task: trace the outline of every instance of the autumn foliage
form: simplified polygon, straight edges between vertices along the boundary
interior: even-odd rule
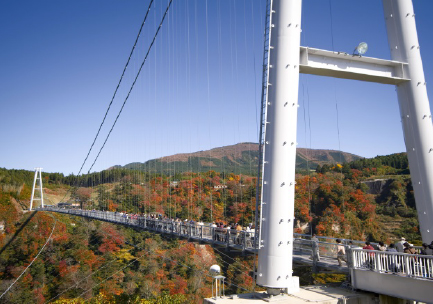
[[[0,293],[16,279],[39,252],[55,225],[54,232],[45,249],[32,266],[5,297],[7,303],[43,303],[50,300],[59,303],[201,303],[203,298],[211,296],[211,279],[208,275],[208,268],[217,262],[222,267],[228,283],[227,292],[240,293],[253,288],[254,258],[221,253],[217,248],[164,237],[159,235],[98,221],[89,221],[83,218],[42,212],[23,214],[18,206],[27,204],[30,195],[29,176],[20,171],[8,179],[8,184],[0,189],[0,223],[4,225],[4,231],[0,232]],[[381,223],[384,217],[406,219],[401,231],[415,239],[419,234],[411,184],[406,177],[394,177],[388,182],[386,190],[379,196],[370,195],[363,181],[381,174],[404,174],[408,169],[400,154],[389,159],[383,158],[372,161],[361,160],[341,166],[323,166],[314,172],[296,175],[295,206],[296,232],[365,240],[386,240],[389,236],[385,232]],[[79,202],[82,208],[144,214],[157,213],[167,217],[209,222],[238,223],[244,227],[254,222],[256,199],[256,177],[211,171],[203,173],[184,173],[173,176],[146,174],[125,170],[115,172],[115,178],[101,177],[96,183],[91,180],[94,175],[80,177],[88,182],[71,188],[70,202]],[[61,185],[61,175],[45,175],[49,193],[54,194]]]

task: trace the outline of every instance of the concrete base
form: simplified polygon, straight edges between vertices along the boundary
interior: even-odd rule
[[[366,290],[379,294],[402,299],[427,303],[433,303],[433,280],[420,278],[416,279],[407,276],[402,273],[397,274],[376,272],[371,270],[351,269],[352,285],[355,289]],[[392,302],[397,304],[400,302]]]
[[[228,296],[216,299],[209,298],[204,300],[204,304],[223,304],[227,303],[246,304],[254,302],[254,303],[275,302],[279,304],[303,304],[312,302],[322,304],[338,304],[342,303],[351,304],[373,304],[377,303],[374,294],[367,293],[353,292],[346,289],[322,286],[308,286],[306,287],[301,287],[298,293],[287,295],[288,294],[270,297],[264,292],[260,292]]]
[[[289,285],[285,291],[286,294],[295,294],[299,292],[300,290],[299,277],[295,276],[292,276],[289,281]]]

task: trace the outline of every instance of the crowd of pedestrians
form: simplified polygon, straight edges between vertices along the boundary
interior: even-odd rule
[[[169,231],[190,236],[208,236],[215,241],[229,244],[244,245],[247,247],[253,247],[255,234],[255,229],[251,223],[245,227],[238,223],[225,224],[222,222],[205,223],[201,221],[187,220],[189,219],[182,220],[178,218],[171,218],[155,212],[147,214],[143,214],[122,212],[114,212],[114,216],[123,218],[126,222],[160,230]],[[372,269],[375,256],[374,251],[393,253],[418,254],[422,255],[433,256],[433,241],[429,244],[423,243],[419,253],[411,243],[407,242],[403,236],[398,242],[387,245],[383,242],[372,244],[368,240],[362,248],[370,251],[367,256],[367,261],[366,266]],[[336,249],[338,265],[343,267],[343,262],[348,263],[347,249],[361,249],[361,247],[356,245],[351,241],[346,241],[344,245],[341,239],[336,239],[337,244]],[[320,262],[319,240],[315,234],[311,236],[312,246],[312,259],[316,258]],[[392,267],[397,271],[397,263]]]
[[[135,214],[129,214],[120,212],[119,215],[129,220],[133,220],[146,221],[145,225],[150,228],[154,228],[160,230],[172,230],[173,232],[187,235],[198,236],[202,234],[206,235],[208,234],[212,235],[213,240],[226,243],[241,245],[245,243],[248,248],[253,246],[255,231],[252,223],[245,227],[238,223],[225,224],[222,222],[205,223],[201,221],[187,220],[189,219],[182,220],[178,218],[169,218],[158,213],[142,214],[143,215]]]
[[[412,256],[409,258],[404,258],[402,254],[418,255],[433,256],[433,242],[429,245],[425,243],[422,245],[422,249],[419,251],[403,237],[398,242],[389,244],[388,246],[383,242],[373,244],[368,241],[366,241],[362,249],[369,251],[352,256],[357,259],[358,265],[364,268],[377,271],[394,273],[403,272],[409,275],[421,276],[425,278],[431,278],[432,276],[431,269],[420,262],[420,258],[416,256]],[[336,241],[337,260],[339,267],[343,266],[343,261],[347,264],[352,255],[347,256],[347,249],[361,249],[361,247],[354,245],[352,241],[350,241],[344,245],[342,244],[342,240],[338,239]],[[391,253],[400,253],[400,255],[386,255],[376,254],[375,251]]]

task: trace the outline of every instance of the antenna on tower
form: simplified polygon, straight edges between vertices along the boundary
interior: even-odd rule
[[[42,208],[44,207],[43,190],[42,183],[42,179],[41,172],[43,168],[35,168],[35,172],[33,185],[31,197],[29,210],[32,211],[33,201],[38,200],[40,199]],[[37,190],[40,192],[40,196],[39,198],[35,198],[35,190]],[[37,180],[39,180],[39,182],[38,187],[36,184]]]

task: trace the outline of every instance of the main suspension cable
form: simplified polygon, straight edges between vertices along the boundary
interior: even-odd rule
[[[117,122],[118,118],[119,118],[128,99],[134,87],[137,80],[146,61],[158,34],[161,28],[165,18],[167,14],[173,0],[170,0],[170,1],[167,7],[160,23],[151,43],[149,47],[145,57],[133,82],[128,93],[116,118],[107,136],[96,157],[88,171],[88,175],[96,162],[107,141]]]
[[[133,46],[130,53],[127,61],[122,73],[111,100],[105,114],[103,119],[100,125],[96,135],[87,154],[86,158],[85,158],[77,175],[79,175],[81,172],[91,152],[98,137],[102,127],[105,121],[112,104],[114,100],[121,83],[125,74],[127,68],[131,59],[133,53],[135,49],[140,36],[141,32],[146,21],[153,2],[155,0],[151,0],[148,7],[147,11],[140,28]]]

